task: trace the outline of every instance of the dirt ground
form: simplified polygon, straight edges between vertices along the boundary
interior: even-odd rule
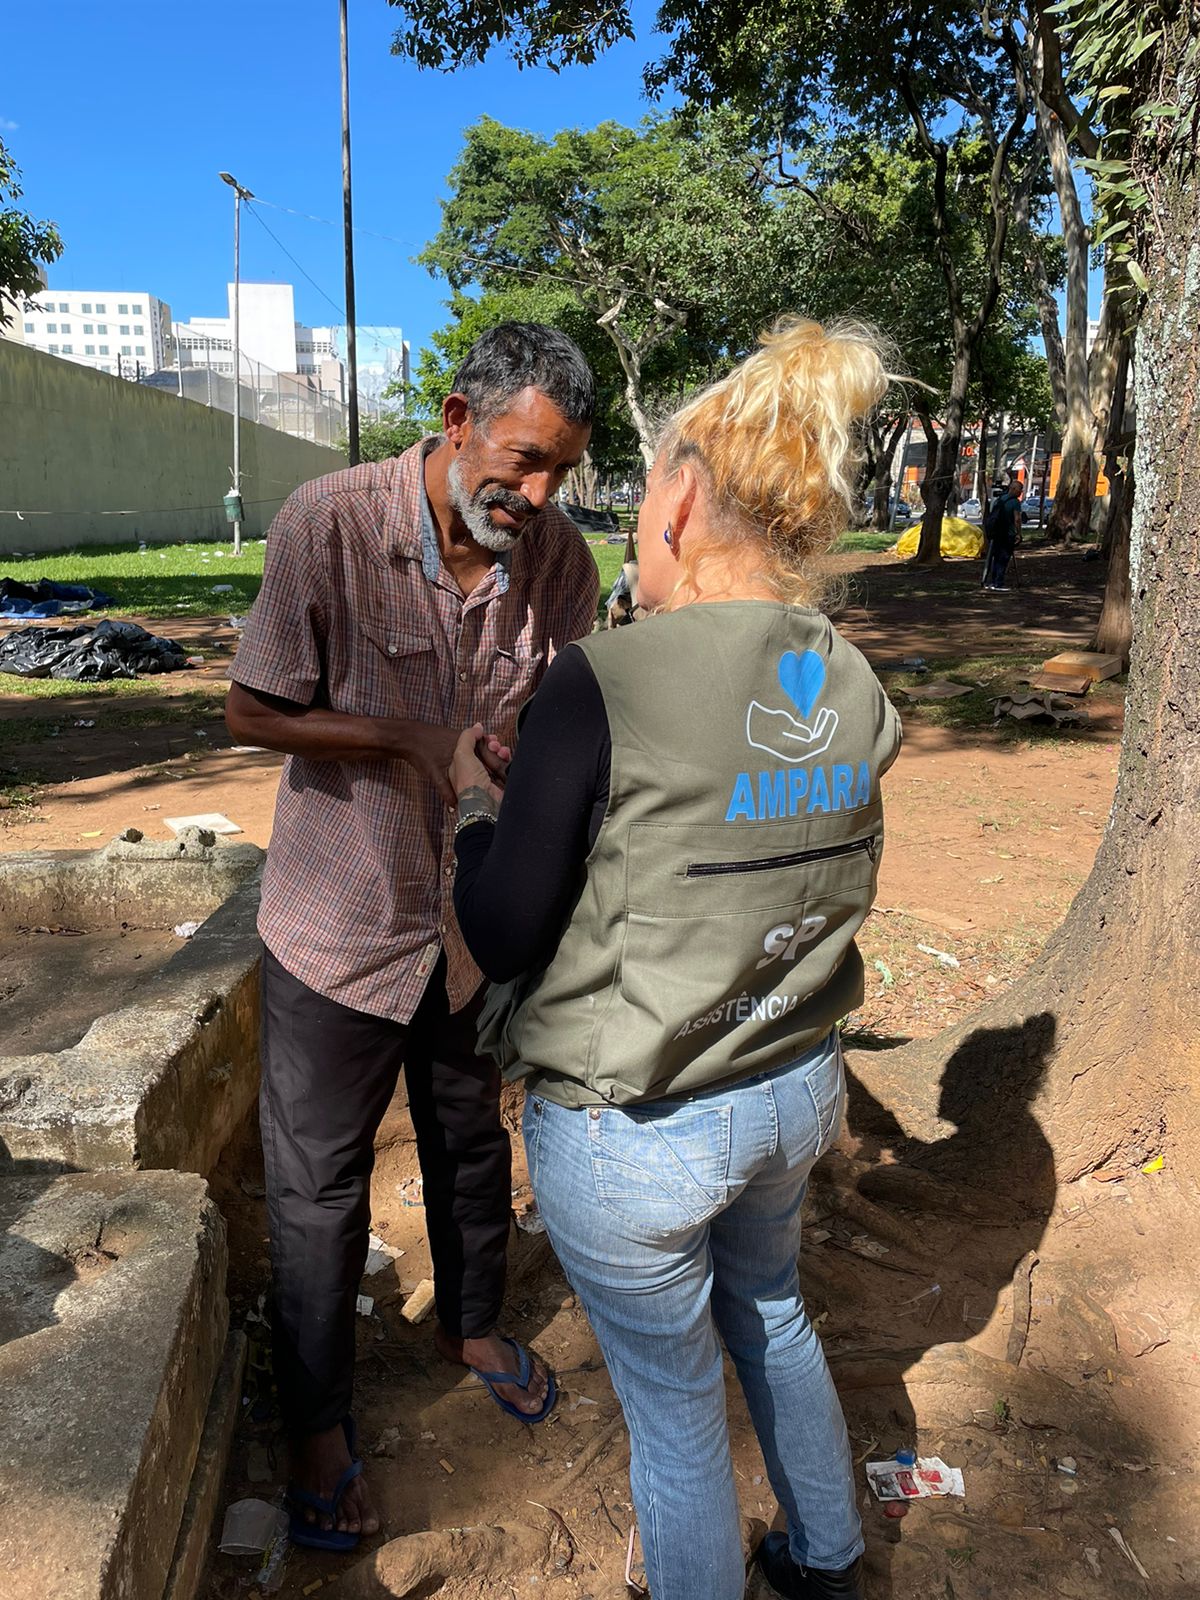
[[[846,1407],[856,1461],[885,1458],[905,1444],[964,1469],[967,1497],[912,1504],[903,1520],[886,1519],[860,1481],[872,1599],[1001,1600],[1200,1596],[1200,1500],[1196,1489],[1199,1302],[1174,1300],[1142,1272],[1146,1238],[1183,1234],[1200,1195],[1174,1170],[1098,1174],[1056,1191],[1042,1176],[1015,1173],[1011,1195],[949,1190],[911,1167],[900,1131],[891,1147],[856,1136],[853,1096],[849,1129],[810,1193],[801,1275]],[[475,1380],[436,1356],[429,1322],[412,1328],[400,1314],[406,1296],[429,1272],[412,1129],[400,1097],[380,1133],[372,1210],[374,1231],[403,1254],[362,1287],[374,1304],[360,1319],[356,1406],[363,1449],[385,1526],[351,1562],[293,1550],[282,1569],[260,1574],[250,1557],[216,1557],[207,1600],[274,1592],[290,1597],[324,1594],[613,1600],[622,1594],[629,1526],[628,1439],[594,1339],[541,1234],[514,1225],[506,1331],[536,1347],[557,1371],[563,1398],[550,1421],[532,1430],[502,1415]],[[877,907],[863,932],[867,995],[846,1030],[860,1048],[931,1034],[1001,990],[1036,954],[1088,872],[1112,798],[1121,732],[1121,686],[1105,685],[1088,697],[1085,729],[1017,734],[943,707],[902,706],[906,745],[886,784],[888,840]],[[0,849],[100,842],[130,823],[165,838],[164,817],[219,809],[261,845],[268,841],[278,758],[232,750],[218,715],[234,634],[214,621],[174,629],[209,660],[146,701],[3,701],[5,714],[54,721],[59,735],[9,743],[4,760],[45,778],[27,804],[0,815]],[[981,594],[973,565],[917,575],[882,557],[843,557],[841,627],[867,654],[896,700],[918,678],[903,663],[924,656],[930,673],[1015,689],[1036,659],[1088,643],[1099,606],[1103,569],[1074,555],[1030,553],[1020,559],[1022,587],[1010,595]],[[259,1154],[251,1128],[217,1173],[214,1189],[230,1224],[235,1318],[248,1328],[256,1364],[265,1346],[257,1310],[268,1275]],[[256,1366],[226,1483],[226,1500],[283,1493],[287,1463]],[[769,1524],[777,1511],[733,1375],[728,1404],[743,1514]],[[513,1207],[525,1223],[529,1196],[518,1152]],[[507,1524],[489,1543],[455,1529]],[[108,710],[142,720],[106,728]]]

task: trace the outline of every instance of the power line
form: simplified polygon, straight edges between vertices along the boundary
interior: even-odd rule
[[[344,321],[346,315],[344,307],[338,305],[312,277],[269,227],[253,205],[248,205],[248,208],[266,232],[302,275],[333,308]]]

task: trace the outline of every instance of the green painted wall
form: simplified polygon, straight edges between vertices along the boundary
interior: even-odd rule
[[[231,533],[221,501],[230,486],[233,415],[0,339],[0,552],[31,553],[91,544],[228,538]],[[261,537],[284,498],[301,483],[347,465],[341,453],[243,420],[241,439],[245,537]]]

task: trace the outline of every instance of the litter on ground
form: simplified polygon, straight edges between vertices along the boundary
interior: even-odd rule
[[[940,1457],[918,1458],[910,1463],[895,1460],[866,1463],[867,1479],[877,1498],[886,1501],[966,1495],[962,1469],[949,1467]]]
[[[166,826],[178,835],[186,828],[196,827],[220,835],[229,835],[241,833],[242,829],[221,813],[206,813],[181,817],[164,819]]]

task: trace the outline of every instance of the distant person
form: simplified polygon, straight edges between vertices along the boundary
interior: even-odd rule
[[[593,373],[574,342],[549,327],[509,323],[483,334],[466,357],[443,408],[444,431],[394,459],[328,475],[297,490],[271,525],[264,580],[235,662],[226,720],[235,739],[287,752],[263,884],[259,929],[264,940],[261,1114],[274,1285],[275,1375],[291,1448],[292,1539],[321,1549],[348,1550],[380,1524],[355,1456],[352,1405],[356,1297],[367,1253],[374,1137],[403,1069],[416,1137],[436,1294],[438,1351],[478,1372],[503,1408],[531,1423],[548,1415],[556,1393],[547,1367],[498,1333],[511,1211],[510,1139],[499,1118],[499,1071],[475,1055],[482,980],[457,928],[452,904],[454,795],[445,776],[463,723],[481,720],[505,738],[555,653],[593,627],[599,593],[596,566],[579,531],[551,501],[588,444],[595,402]]]
[[[1021,504],[1025,486],[1018,480],[1012,480],[994,501],[985,518],[984,531],[986,544],[982,588],[999,592],[1006,589],[1005,579],[1012,556],[1022,538],[1022,519]]]
[[[821,563],[844,524],[855,480],[857,427],[888,387],[876,348],[866,334],[785,319],[746,362],[677,412],[664,433],[639,517],[639,603],[658,613],[562,651],[531,704],[504,790],[478,756],[483,727],[468,727],[457,747],[451,774],[459,805],[455,902],[466,943],[496,987],[484,1012],[482,1039],[527,1088],[524,1131],[532,1182],[549,1237],[595,1331],[630,1430],[633,1492],[653,1600],[741,1600],[745,1585],[738,1505],[726,1423],[721,1338],[735,1363],[788,1532],[769,1535],[758,1558],[776,1592],[793,1600],[859,1600],[863,1544],[845,1421],[797,1280],[801,1207],[812,1166],[837,1135],[846,1090],[836,1022],[862,1002],[863,964],[854,939],[873,901],[884,830],[879,780],[898,753],[900,723],[869,666],[818,609]]]

